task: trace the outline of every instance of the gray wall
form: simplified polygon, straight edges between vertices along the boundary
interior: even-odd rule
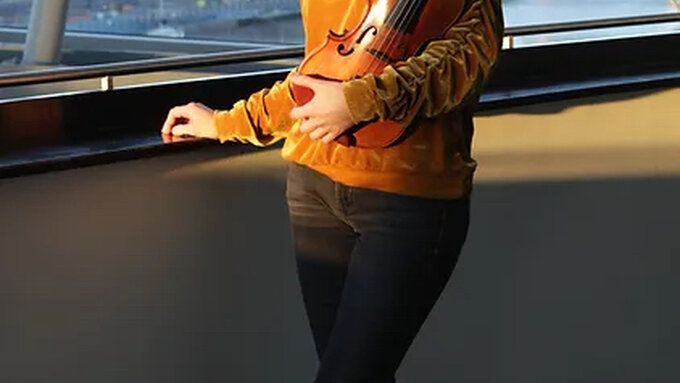
[[[276,149],[232,157],[233,147],[210,147],[194,152],[18,178],[0,180],[0,382],[311,382],[317,362],[298,290],[288,230],[284,191],[285,166]],[[460,262],[449,285],[413,345],[398,375],[402,382],[610,382],[679,382],[680,309],[677,304],[680,243],[677,236],[680,219],[675,201],[680,193],[680,177],[479,183],[475,188],[471,231]]]

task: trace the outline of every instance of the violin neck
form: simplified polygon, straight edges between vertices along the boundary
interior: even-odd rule
[[[413,31],[426,4],[427,0],[397,0],[394,6],[390,11],[385,21],[386,24],[392,29],[400,31],[404,33],[408,33]]]

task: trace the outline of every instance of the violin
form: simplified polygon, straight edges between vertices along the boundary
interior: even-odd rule
[[[339,33],[329,30],[322,44],[309,52],[297,68],[298,73],[327,80],[344,81],[360,77],[366,74],[378,74],[388,65],[403,60],[420,52],[428,42],[442,37],[462,14],[466,0],[366,0],[366,6],[360,23],[350,30]],[[360,124],[351,128],[335,139],[337,143],[347,146],[354,146],[366,148],[388,147],[400,141],[407,133],[407,128],[393,121],[376,121]],[[293,84],[292,89],[293,96],[297,105],[302,105],[310,101],[314,95],[312,89]]]

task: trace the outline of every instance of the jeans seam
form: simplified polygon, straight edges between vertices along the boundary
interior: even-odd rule
[[[335,186],[335,197],[337,201],[343,215],[347,215],[349,206],[351,203],[351,188],[342,184],[336,182],[334,186]]]
[[[352,187],[347,187],[347,191],[346,196],[347,196],[346,200],[347,206],[348,207],[354,203],[354,188]]]

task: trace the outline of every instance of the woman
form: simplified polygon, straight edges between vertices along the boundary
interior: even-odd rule
[[[407,350],[450,277],[467,234],[472,175],[476,165],[470,154],[473,126],[472,115],[481,87],[498,59],[503,31],[501,0],[447,0],[465,2],[462,13],[441,39],[430,43],[420,54],[386,67],[383,71],[343,82],[325,81],[291,72],[286,79],[235,104],[231,109],[216,111],[195,102],[171,109],[161,132],[165,134],[198,136],[226,141],[240,141],[264,147],[285,138],[281,156],[290,162],[287,195],[299,281],[320,364],[315,382],[395,383],[395,373]],[[361,20],[366,0],[301,0],[307,52],[322,44],[328,31],[349,30]],[[362,148],[340,145],[335,139],[352,126],[371,120],[391,120],[409,128],[410,134],[402,142],[387,148]],[[315,97],[302,106],[296,106],[291,91],[291,84],[312,88]],[[342,6],[345,15],[327,11]]]

